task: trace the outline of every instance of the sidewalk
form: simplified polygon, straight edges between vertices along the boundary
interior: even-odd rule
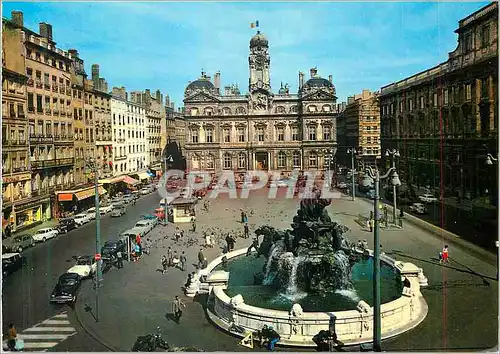
[[[104,275],[103,285],[99,290],[99,323],[95,322],[92,312],[95,312],[95,294],[89,281],[85,282],[75,310],[79,321],[95,338],[104,343],[111,349],[119,351],[129,351],[138,336],[152,333],[157,326],[161,326],[164,339],[175,346],[195,346],[206,351],[242,351],[247,349],[238,345],[239,340],[224,333],[208,321],[203,308],[203,299],[191,299],[182,295],[181,287],[185,283],[188,273],[194,270],[193,263],[197,263],[197,254],[203,242],[201,234],[204,229],[225,230],[241,233],[243,228],[239,221],[241,208],[248,210],[250,231],[265,223],[278,228],[289,228],[298,207],[298,200],[270,200],[252,195],[248,200],[223,198],[211,201],[210,214],[197,211],[197,244],[192,246],[176,245],[171,238],[164,240],[163,235],[172,236],[175,225],[158,226],[146,238],[159,240],[157,246],[151,250],[151,255],[145,256],[137,263],[126,263],[122,270],[113,269]],[[429,287],[422,292],[429,305],[429,315],[419,327],[400,336],[384,342],[384,350],[414,350],[434,348],[442,348],[444,337],[447,348],[474,348],[491,347],[497,344],[497,324],[498,295],[497,282],[490,279],[496,275],[496,269],[485,262],[461,249],[451,246],[450,256],[454,263],[448,266],[441,266],[434,260],[442,246],[442,241],[412,225],[405,225],[405,230],[385,230],[380,233],[384,252],[389,253],[398,260],[411,262],[422,268],[429,281]],[[374,235],[363,229],[355,220],[359,213],[367,214],[373,206],[363,201],[352,202],[348,197],[333,201],[328,210],[331,217],[345,224],[351,229],[348,236],[350,242],[366,239],[371,249]],[[165,276],[159,272],[161,255],[166,252],[168,245],[179,252],[185,250],[188,260],[187,272],[171,268]],[[176,294],[187,304],[180,324],[173,323],[166,314],[171,313],[171,304]],[[203,251],[209,261],[220,254],[224,239],[218,239],[215,247]],[[236,248],[248,247],[252,239],[237,238]],[[185,238],[191,238],[188,224],[184,224]]]

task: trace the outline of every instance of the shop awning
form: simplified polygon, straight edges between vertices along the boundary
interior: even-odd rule
[[[136,174],[139,178],[141,180],[145,179],[149,179],[150,177],[150,175],[146,172],[140,172]]]
[[[58,196],[58,201],[72,201],[74,193],[59,193]]]
[[[123,181],[124,177],[125,176],[123,176],[114,177],[114,178],[99,180],[100,185],[101,184],[111,184]]]
[[[123,182],[125,182],[127,184],[134,186],[141,183],[139,182],[141,181],[139,181],[128,176],[123,176]]]
[[[90,187],[90,188],[74,193],[78,200],[83,200],[93,196],[95,196],[95,189],[94,187]],[[103,195],[104,194],[108,192],[101,186],[99,186],[99,195]]]

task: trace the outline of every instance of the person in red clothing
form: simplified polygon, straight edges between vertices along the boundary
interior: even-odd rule
[[[440,261],[441,264],[441,262],[445,263],[449,263],[449,254],[448,245],[445,245],[445,246],[442,251],[442,257]]]

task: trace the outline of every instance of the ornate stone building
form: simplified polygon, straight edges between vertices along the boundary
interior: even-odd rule
[[[350,154],[347,154],[347,148],[355,148],[357,152],[356,159],[363,162],[367,166],[376,166],[377,160],[381,158],[380,143],[380,112],[378,98],[378,93],[363,89],[362,93],[348,98],[347,106],[339,115],[337,122],[337,141],[339,145],[337,152],[337,161],[341,164],[350,168],[352,162]]]
[[[113,152],[112,129],[111,106],[111,94],[95,88],[89,93],[89,99],[93,104],[95,131],[95,156],[100,178],[105,178],[113,176]]]
[[[480,197],[495,204],[498,188],[497,167],[485,164],[487,152],[496,157],[498,153],[498,3],[494,2],[459,21],[459,28],[455,31],[458,35],[458,46],[444,63],[395,83],[382,87],[380,96],[382,152],[388,149],[398,149],[402,157],[397,160],[398,170],[403,180],[417,186],[428,186],[438,192],[442,189],[445,197],[454,197],[472,199]],[[391,159],[382,155],[383,164],[388,166]]]
[[[189,170],[201,169],[216,172],[224,170],[241,171],[256,169],[280,171],[286,173],[295,170],[323,170],[326,153],[336,146],[335,120],[336,114],[336,93],[331,76],[329,80],[319,77],[316,69],[311,69],[311,78],[304,83],[304,74],[299,73],[299,91],[297,95],[289,92],[288,85],[282,85],[277,94],[271,91],[269,43],[262,33],[258,32],[250,41],[249,70],[249,93],[241,94],[237,86],[226,87],[224,93],[220,92],[220,73],[215,73],[214,82],[203,71],[200,78],[187,86],[184,99],[186,126],[185,153]]]

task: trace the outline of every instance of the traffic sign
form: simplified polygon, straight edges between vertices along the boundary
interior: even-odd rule
[[[99,254],[95,254],[95,260],[100,261],[101,259],[101,254],[97,253]]]

